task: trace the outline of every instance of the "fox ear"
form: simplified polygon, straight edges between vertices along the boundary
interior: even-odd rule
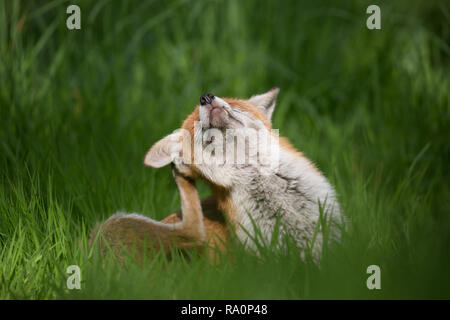
[[[279,87],[274,87],[265,93],[252,96],[249,100],[249,102],[253,104],[263,111],[268,119],[270,120],[276,104],[276,100],[280,89]]]
[[[160,168],[167,165],[173,161],[179,154],[182,148],[181,137],[179,132],[175,132],[163,138],[154,144],[147,153],[144,159],[144,165],[154,168]]]

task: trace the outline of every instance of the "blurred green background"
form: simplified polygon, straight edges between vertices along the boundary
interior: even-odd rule
[[[450,4],[445,1],[245,1],[231,0],[201,1],[0,1],[0,299],[106,298],[207,299],[221,298],[274,299],[357,299],[450,298],[450,142]],[[225,256],[222,262],[210,267],[205,258],[195,258],[189,263],[180,257],[167,264],[158,258],[141,267],[122,268],[113,261],[102,259],[87,250],[86,235],[95,223],[118,211],[139,212],[159,220],[179,208],[178,194],[169,169],[145,169],[141,162],[148,148],[158,139],[176,129],[206,91],[222,96],[248,97],[277,85],[281,87],[273,126],[315,162],[336,187],[349,227],[341,244],[326,251],[320,267],[301,261],[295,251],[285,255],[268,248],[259,259],[239,249],[233,258]],[[82,269],[82,289],[71,291],[66,289],[66,267],[75,263]],[[81,7],[81,30],[66,29],[66,7],[74,3]],[[372,3],[381,7],[381,30],[366,29],[366,8]],[[366,289],[367,269],[372,263],[381,266],[381,290]],[[209,194],[206,186],[200,186],[202,196]]]

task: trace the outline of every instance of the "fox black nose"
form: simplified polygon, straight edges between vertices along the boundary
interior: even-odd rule
[[[210,93],[207,93],[203,94],[200,98],[200,104],[203,105],[209,104],[213,101],[215,97]]]

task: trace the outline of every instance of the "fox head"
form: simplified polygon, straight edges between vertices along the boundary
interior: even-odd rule
[[[192,178],[203,178],[214,184],[226,187],[233,183],[234,178],[242,179],[247,174],[260,166],[261,161],[271,162],[268,165],[273,165],[274,154],[269,155],[267,146],[276,146],[271,139],[275,137],[271,124],[271,120],[279,91],[279,87],[274,87],[265,93],[256,95],[248,99],[221,98],[210,93],[206,93],[200,97],[200,103],[195,109],[184,121],[181,128],[163,138],[154,144],[145,156],[144,163],[148,167],[159,168],[172,163],[183,174]]]

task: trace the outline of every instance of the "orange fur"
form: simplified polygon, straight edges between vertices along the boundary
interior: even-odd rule
[[[217,255],[226,251],[225,245],[228,240],[229,234],[224,217],[215,198],[211,196],[202,200],[202,207],[206,236],[206,241],[209,256],[211,260],[217,259]],[[161,220],[161,222],[170,224],[180,222],[182,218],[182,214],[180,210]]]
[[[287,138],[283,137],[279,137],[279,143],[284,149],[298,157],[307,160],[307,162],[312,170],[319,174],[322,174],[319,169],[315,166],[315,164],[305,157],[302,152],[298,151],[291,143]]]

